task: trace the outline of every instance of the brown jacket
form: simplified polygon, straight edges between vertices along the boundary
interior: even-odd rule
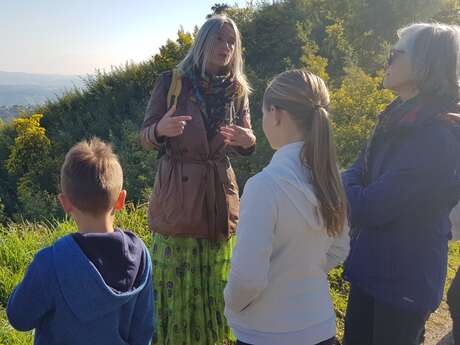
[[[165,153],[161,156],[149,205],[148,218],[152,231],[168,235],[212,239],[224,239],[234,232],[238,221],[239,207],[239,194],[235,174],[226,155],[228,149],[224,144],[223,138],[219,133],[208,142],[207,135],[200,108],[192,96],[192,83],[183,76],[181,93],[177,102],[176,115],[192,115],[192,120],[188,122],[181,136],[166,139],[162,146]],[[160,149],[160,144],[156,140],[154,133],[154,126],[167,111],[166,99],[171,81],[172,72],[165,72],[159,76],[152,92],[140,133],[141,145],[147,149]],[[235,112],[241,119],[245,116],[250,117],[247,98]],[[248,150],[238,149],[237,151],[244,155],[252,153],[254,148]]]

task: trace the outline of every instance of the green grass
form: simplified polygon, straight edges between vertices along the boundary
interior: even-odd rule
[[[9,324],[6,318],[5,310],[8,298],[12,290],[21,280],[28,265],[37,251],[51,244],[57,239],[76,230],[75,224],[69,220],[60,222],[11,224],[0,228],[0,345],[33,345],[33,332],[24,333],[15,331]],[[135,207],[129,204],[127,209],[117,215],[116,225],[132,231],[142,238],[149,248],[151,244],[151,237],[146,216],[147,212],[146,205]],[[341,279],[342,268],[338,268],[330,272],[331,293],[336,311],[338,336],[341,337],[343,333],[343,321],[346,307],[349,285]],[[456,271],[460,264],[460,242],[450,244],[449,251],[449,264],[446,290],[454,276]]]

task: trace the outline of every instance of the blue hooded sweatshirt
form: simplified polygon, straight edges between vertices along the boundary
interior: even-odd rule
[[[14,290],[9,300],[7,310],[8,319],[13,327],[21,331],[35,330],[35,345],[146,345],[150,343],[154,329],[154,302],[152,282],[152,270],[150,256],[143,242],[132,233],[117,230],[110,234],[86,234],[79,237],[71,234],[60,239],[53,245],[38,252],[28,269],[23,280]],[[98,245],[101,249],[102,256],[88,255],[84,252],[94,250]],[[114,267],[114,263],[120,263],[118,275]],[[105,278],[115,287],[107,285]]]

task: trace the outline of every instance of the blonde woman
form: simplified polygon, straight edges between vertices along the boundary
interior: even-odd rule
[[[329,94],[324,82],[317,75],[301,70],[291,70],[278,75],[270,84],[265,93],[263,103],[263,130],[270,144],[276,151],[269,165],[246,183],[241,203],[241,212],[229,281],[225,289],[226,317],[238,340],[238,344],[265,345],[294,345],[333,344],[336,330],[335,318],[328,287],[327,272],[345,259],[349,248],[346,197],[337,166],[335,149],[328,116]]]
[[[223,291],[229,266],[232,246],[230,239],[235,230],[238,219],[239,196],[236,178],[227,156],[228,151],[236,151],[245,156],[253,152],[256,140],[251,128],[248,99],[250,89],[243,70],[240,34],[234,22],[225,16],[215,16],[206,21],[199,31],[188,54],[178,66],[182,87],[175,106],[169,107],[167,102],[173,74],[169,71],[160,75],[152,93],[140,134],[142,144],[147,149],[160,149],[161,156],[149,207],[148,216],[153,235],[154,284],[156,296],[157,337],[156,343],[169,345],[220,344],[231,335],[223,314]]]

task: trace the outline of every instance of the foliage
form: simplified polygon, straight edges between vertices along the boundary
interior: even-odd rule
[[[381,89],[382,76],[378,75],[374,77],[368,75],[360,69],[356,67],[351,67],[346,70],[346,75],[342,81],[340,87],[332,92],[332,103],[333,123],[335,131],[338,154],[341,166],[346,167],[354,160],[358,153],[365,143],[376,123],[376,117],[394,97],[392,93]]]
[[[260,1],[250,2],[244,9],[224,3],[217,3],[211,9],[211,15],[224,13],[236,21],[242,33],[246,72],[254,91],[250,98],[253,125],[259,141],[256,154],[250,157],[232,157],[241,189],[247,179],[262,168],[270,159],[272,151],[264,137],[261,125],[261,109],[263,93],[269,80],[287,68],[306,68],[319,75],[327,82],[332,96],[332,111],[340,162],[344,167],[350,164],[372,130],[378,113],[390,102],[393,96],[381,89],[381,70],[390,42],[395,40],[395,30],[413,20],[429,20],[433,18],[458,24],[459,3],[454,0],[345,0],[341,1],[321,0],[286,0],[273,2]],[[72,90],[56,101],[48,103],[36,111],[44,115],[23,116],[11,124],[0,123],[0,197],[4,216],[13,219],[40,219],[45,216],[62,217],[55,199],[58,190],[59,170],[66,152],[75,143],[86,138],[97,136],[112,143],[124,166],[125,184],[130,200],[142,203],[151,187],[156,166],[155,153],[143,150],[139,145],[138,132],[153,84],[161,73],[174,67],[185,56],[193,41],[194,34],[180,29],[175,39],[167,40],[156,55],[144,63],[125,65],[87,79],[85,90]]]
[[[9,173],[13,175],[24,175],[30,172],[44,169],[47,162],[46,159],[51,147],[51,143],[49,139],[46,135],[46,130],[40,126],[40,121],[43,116],[42,114],[36,114],[29,117],[23,117],[13,120],[13,126],[17,133],[14,146],[6,163],[7,168]]]
[[[155,80],[160,73],[175,66],[185,55],[194,39],[192,35],[180,29],[176,41],[168,41],[150,61],[136,65],[132,64],[113,69],[111,73],[100,73],[86,81],[86,89],[70,91],[58,100],[47,104],[39,109],[40,115],[26,116],[16,119],[12,124],[0,125],[0,143],[0,197],[3,201],[6,215],[11,219],[27,219],[34,220],[46,217],[63,217],[55,200],[58,190],[59,171],[65,155],[70,147],[81,140],[96,136],[113,143],[124,167],[125,183],[131,200],[138,201],[144,200],[145,190],[151,187],[155,168],[155,153],[142,150],[138,138],[138,130],[143,118],[146,105]]]
[[[50,139],[46,136],[46,130],[41,126],[40,121],[44,115],[40,114],[35,114],[29,117],[21,117],[14,120],[12,126],[16,132],[16,136],[8,158],[5,163],[7,172],[17,180],[17,187],[16,191],[19,204],[22,206],[22,215],[29,218],[45,218],[58,213],[56,198],[51,192],[44,190],[40,188],[45,181],[48,182],[49,169],[54,166],[50,154],[52,146]]]

